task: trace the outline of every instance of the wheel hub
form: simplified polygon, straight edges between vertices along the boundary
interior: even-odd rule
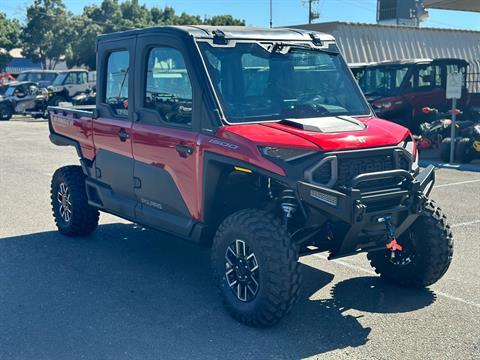
[[[59,186],[59,189],[57,193],[57,200],[59,204],[59,211],[62,218],[65,222],[69,222],[71,218],[72,211],[71,210],[72,205],[70,199],[70,193],[68,188],[66,184],[62,182]]]
[[[414,246],[415,248],[415,239],[414,234],[410,231],[407,238],[406,236],[402,241],[403,248],[402,251],[398,251],[394,252],[393,257],[391,252],[389,256],[389,261],[393,264],[397,266],[405,266],[410,264],[414,261],[415,257]]]
[[[227,248],[225,255],[225,278],[228,285],[237,298],[241,301],[246,302],[252,301],[257,295],[259,288],[259,278],[258,274],[259,266],[255,255],[243,240],[237,239],[229,246]]]

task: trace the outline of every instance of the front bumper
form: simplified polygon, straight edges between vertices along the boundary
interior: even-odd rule
[[[434,166],[429,166],[421,171],[415,176],[404,170],[393,170],[362,174],[352,179],[348,187],[338,190],[318,186],[304,182],[297,182],[297,191],[302,204],[307,213],[309,209],[325,214],[333,222],[338,222],[344,224],[346,230],[340,245],[332,252],[332,257],[344,256],[361,250],[362,238],[368,238],[375,234],[375,229],[379,228],[378,219],[385,216],[390,216],[396,228],[395,237],[399,236],[410,227],[421,213],[424,203],[432,188],[435,180]],[[393,179],[398,179],[398,186],[391,188],[379,190],[367,190],[365,186],[372,182],[387,181]]]

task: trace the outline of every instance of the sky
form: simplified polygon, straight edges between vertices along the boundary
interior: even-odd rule
[[[140,3],[145,3],[148,7],[155,6],[160,7],[171,6],[178,12],[185,12],[203,17],[224,14],[230,14],[237,18],[244,19],[247,25],[265,27],[269,26],[269,0],[140,0]],[[376,0],[321,0],[316,9],[320,11],[320,19],[316,22],[342,21],[376,23]],[[476,13],[436,10],[429,10],[430,17],[421,27],[454,28],[480,30],[480,13]],[[308,23],[308,6],[305,0],[273,0],[273,26],[283,26],[303,24]],[[34,0],[0,0],[0,11],[6,12],[9,17],[24,20],[26,6],[31,4]],[[76,14],[80,14],[84,6],[94,3],[100,4],[102,0],[64,0],[67,8]]]

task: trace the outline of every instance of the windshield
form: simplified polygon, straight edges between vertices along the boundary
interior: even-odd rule
[[[378,95],[382,96],[389,95],[395,95],[396,93],[401,87],[404,82],[409,71],[409,66],[403,67],[387,67],[367,68],[365,71],[358,73],[358,80],[361,88],[366,96]],[[413,83],[411,83],[411,87],[413,88]]]
[[[15,87],[11,86],[9,86],[5,91],[4,95],[7,96],[13,96],[13,95],[15,91]]]
[[[204,42],[199,45],[209,73],[228,121],[233,123],[292,118],[307,118],[346,115],[368,115],[370,111],[351,74],[340,55],[333,53],[311,49],[306,44],[298,45],[292,44],[276,51],[274,46],[269,50],[257,43],[237,43],[235,47],[214,47]]]
[[[55,79],[53,83],[53,85],[63,85],[64,80],[65,80],[68,75],[68,73],[60,73]]]
[[[52,81],[56,78],[57,74],[56,73],[46,72],[31,72],[27,73],[22,73],[17,77],[17,81],[30,81],[35,82],[48,81]]]

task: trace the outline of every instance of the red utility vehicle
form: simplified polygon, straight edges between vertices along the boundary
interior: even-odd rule
[[[408,127],[412,131],[418,135],[421,125],[427,118],[421,110],[425,107],[432,107],[446,113],[451,107],[451,100],[446,100],[446,84],[447,74],[454,71],[464,74],[464,85],[462,98],[459,100],[458,107],[468,115],[468,109],[476,103],[476,98],[472,97],[467,88],[467,76],[468,62],[461,59],[417,59],[413,60],[387,61],[378,63],[358,64],[350,64],[351,69],[367,99],[371,104],[376,114],[381,117]]]
[[[67,166],[55,171],[51,186],[51,198],[55,220],[60,232],[69,236],[87,235],[96,228],[101,210],[212,248],[212,261],[215,278],[226,307],[237,320],[253,326],[267,326],[276,323],[291,309],[299,294],[301,275],[297,257],[329,250],[331,259],[366,252],[374,268],[385,280],[405,286],[422,287],[435,283],[447,271],[453,255],[453,239],[444,215],[428,197],[434,182],[433,166],[420,170],[417,163],[418,157],[412,136],[406,128],[375,117],[340,54],[332,36],[299,30],[192,26],[150,28],[100,36],[97,45],[97,104],[91,108],[51,108],[50,137],[54,144],[75,146],[82,166]]]

